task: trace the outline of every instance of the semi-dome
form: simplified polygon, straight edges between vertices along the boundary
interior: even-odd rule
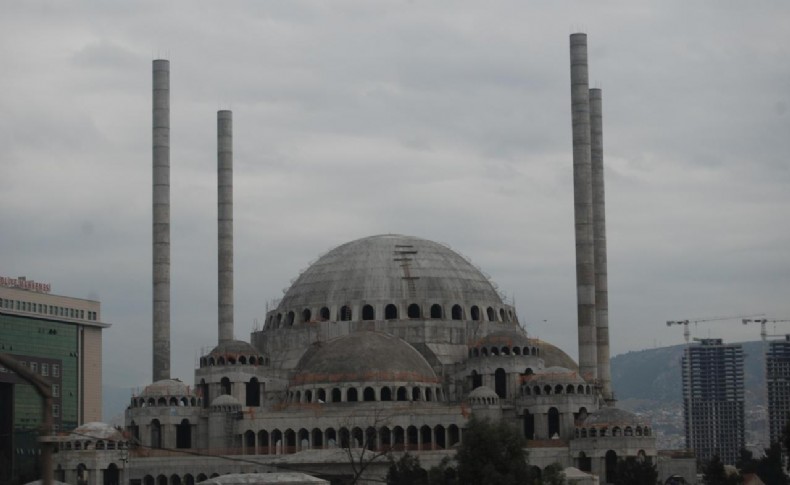
[[[73,430],[70,435],[70,439],[83,440],[89,439],[96,440],[102,440],[123,441],[124,439],[122,433],[114,427],[106,423],[100,422],[89,422],[81,425]]]
[[[279,305],[279,309],[297,309],[345,304],[351,301],[380,302],[392,302],[415,299],[455,302],[476,302],[502,306],[502,300],[491,282],[472,264],[453,250],[441,244],[416,237],[389,234],[367,237],[338,246],[321,257],[301,274],[286,292]]]
[[[211,407],[224,406],[241,406],[240,401],[235,397],[231,395],[227,394],[223,394],[218,396],[212,400],[210,405]]]
[[[583,426],[590,426],[595,425],[600,426],[604,425],[611,426],[642,426],[649,425],[649,421],[646,419],[631,412],[613,407],[604,407],[590,414],[583,421]]]
[[[293,385],[313,383],[357,382],[438,382],[435,372],[423,356],[413,347],[402,339],[387,333],[371,331],[362,331],[336,338],[329,341],[316,343],[310,348],[297,366],[299,370],[292,380]]]
[[[540,355],[543,359],[546,367],[556,366],[578,371],[578,364],[566,353],[561,349],[545,341],[537,339],[530,339],[531,342],[538,347]]]

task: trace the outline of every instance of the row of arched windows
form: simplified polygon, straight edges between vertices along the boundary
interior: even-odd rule
[[[323,306],[314,317],[310,308],[305,308],[298,314],[294,311],[290,311],[284,314],[280,313],[270,315],[267,324],[271,328],[280,328],[292,326],[296,323],[302,323],[328,321],[332,319],[330,308]],[[462,306],[458,304],[452,306],[448,315],[441,304],[431,304],[426,312],[418,303],[410,303],[406,310],[406,319],[424,319],[464,320],[468,318]],[[487,307],[484,314],[478,305],[472,305],[469,310],[468,319],[475,321],[483,321],[483,314],[489,322],[512,322],[516,320],[512,310],[501,308],[497,311],[491,306]],[[370,321],[377,320],[376,309],[371,305],[367,304],[362,306],[360,315],[356,315],[356,319],[364,321]],[[342,305],[335,316],[335,321],[350,321],[355,319],[351,305]],[[396,320],[400,319],[398,306],[394,304],[387,304],[384,308],[383,320]],[[380,314],[377,319],[382,319]]]
[[[72,451],[97,450],[109,450],[124,449],[128,447],[127,443],[123,441],[105,440],[97,440],[94,442],[90,440],[73,440],[69,441],[64,441],[59,443],[57,447],[61,450]]]
[[[564,394],[583,394],[590,395],[592,392],[592,387],[589,385],[585,385],[579,384],[578,386],[571,384],[566,385],[560,384],[553,385],[547,384],[542,386],[538,385],[523,384],[521,388],[521,393],[526,396],[533,395],[537,396],[541,395]]]
[[[248,356],[243,355],[236,357],[232,355],[215,357],[216,356],[208,355],[210,356],[200,358],[200,367],[214,366],[217,365],[221,366],[226,365],[259,365],[261,366],[269,364],[269,359],[265,357],[252,355]]]
[[[512,347],[504,346],[500,347],[494,346],[489,347],[476,347],[469,350],[469,357],[474,357],[501,356],[513,355],[536,356],[540,356],[540,350],[536,347],[530,347],[526,346],[522,347],[516,346]]]
[[[176,474],[171,475],[169,478],[164,475],[160,475],[155,478],[151,475],[147,475],[143,478],[142,485],[194,485],[195,483],[199,483],[208,479],[209,478],[214,478],[219,477],[219,474],[215,473],[208,475],[201,473],[195,476],[191,474],[186,474],[182,477]]]
[[[170,397],[160,397],[156,399],[152,397],[147,398],[143,397],[138,398],[132,397],[132,407],[152,407],[159,406],[157,407],[202,406],[202,399],[200,398],[183,396],[179,398],[179,397],[172,396]]]
[[[588,428],[578,427],[575,430],[575,438],[591,438],[613,436],[613,437],[624,436],[642,436],[649,437],[651,434],[651,429],[647,426],[635,426],[637,427],[626,426],[623,428],[616,426],[611,428],[611,435],[608,427],[605,426],[601,427],[592,427]]]
[[[355,427],[350,429],[345,427],[324,429],[316,428],[310,430],[303,428],[296,430],[290,428],[283,431],[276,429],[270,431],[262,430],[256,432],[250,429],[241,435],[244,454],[288,454],[309,449],[348,448],[364,448],[376,451],[430,450],[445,449],[458,444],[461,438],[461,430],[457,425],[453,424],[446,427],[442,425],[432,427],[425,425],[421,427],[413,426],[404,427],[398,426],[369,427],[365,428]]]
[[[399,401],[444,401],[443,394],[441,387],[416,386],[409,388],[405,386],[387,386],[376,388],[368,386],[364,388],[357,388],[353,387],[345,388],[336,387],[329,389],[320,388],[316,389],[292,390],[288,392],[288,401],[294,403],[329,403],[352,402]]]

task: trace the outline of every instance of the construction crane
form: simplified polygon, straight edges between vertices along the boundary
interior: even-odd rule
[[[688,344],[690,340],[690,331],[689,324],[692,323],[696,325],[698,323],[705,322],[729,320],[744,319],[754,317],[764,316],[764,314],[758,314],[754,315],[721,316],[715,317],[696,319],[675,320],[666,322],[666,326],[679,325],[684,325],[684,338],[686,343]]]
[[[746,325],[750,323],[761,323],[761,330],[760,334],[763,342],[766,342],[768,336],[766,332],[766,323],[771,323],[790,322],[790,319],[753,319],[746,318],[742,319],[742,324]],[[773,334],[769,336],[782,336],[780,335],[773,335]]]

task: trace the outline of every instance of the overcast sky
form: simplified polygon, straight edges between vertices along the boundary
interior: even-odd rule
[[[234,111],[236,337],[245,340],[267,307],[311,261],[338,244],[372,234],[402,233],[447,243],[483,269],[515,303],[527,331],[576,355],[572,169],[568,35],[578,29],[588,32],[591,82],[603,90],[612,354],[683,341],[681,328],[666,328],[666,320],[760,313],[772,318],[790,318],[790,30],[790,5],[787,1],[525,2],[320,1],[312,2],[72,2],[30,1],[0,3],[0,246],[3,274],[52,283],[53,293],[101,300],[103,319],[114,325],[104,333],[104,383],[129,387],[145,385],[151,378],[151,60],[160,56],[171,60],[172,376],[191,382],[199,350],[216,344],[216,109]],[[758,339],[760,330],[734,320],[697,325],[694,336],[720,336],[730,341]]]

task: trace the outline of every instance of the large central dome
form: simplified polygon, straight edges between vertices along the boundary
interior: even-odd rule
[[[377,235],[356,240],[337,247],[323,256],[302,273],[285,294],[279,307],[288,309],[345,303],[354,301],[375,302],[405,301],[414,299],[453,302],[476,302],[502,305],[502,301],[492,284],[480,271],[464,258],[444,245],[414,237],[399,235]]]

